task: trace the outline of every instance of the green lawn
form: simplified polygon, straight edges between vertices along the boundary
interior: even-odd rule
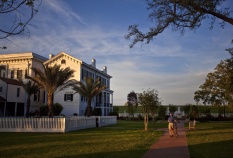
[[[61,158],[70,157],[77,158],[75,157],[84,158],[141,158],[142,156],[149,148],[162,134],[162,132],[154,130],[156,128],[167,127],[167,124],[161,123],[154,126],[151,122],[149,125],[149,131],[145,133],[143,122],[131,121],[118,121],[118,125],[82,130],[62,134],[54,133],[0,133],[0,157],[7,158],[26,158],[37,157],[41,158],[52,157]]]
[[[156,140],[162,135],[162,131],[156,131],[157,128],[167,128],[167,123],[157,123],[153,125],[152,121],[149,125],[149,132],[144,132],[144,126],[142,121],[124,121],[120,120],[117,125],[76,131],[62,134],[54,133],[0,133],[0,157],[5,158],[27,158],[36,157],[45,158],[49,157],[54,158],[67,158],[65,157],[80,158],[141,158],[143,155]],[[197,123],[197,130],[187,132],[187,137],[189,148],[191,158],[226,158],[233,157],[232,146],[233,148],[233,122],[214,122],[210,123]]]
[[[197,130],[188,132],[187,135],[189,150],[191,158],[226,158],[233,157],[232,146],[233,148],[233,122],[211,122],[209,123],[198,123],[197,126]]]

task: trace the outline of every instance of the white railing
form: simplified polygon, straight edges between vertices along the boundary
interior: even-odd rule
[[[0,118],[0,132],[64,132],[65,126],[65,118]]]
[[[67,132],[77,130],[89,128],[93,128],[96,127],[96,117],[87,117],[77,116],[74,116],[66,118],[65,125],[65,132]]]
[[[116,124],[117,123],[117,119],[116,116],[101,116],[97,117],[99,119],[97,120],[98,122],[97,121],[98,125],[97,123],[98,127],[106,126],[109,125]]]
[[[102,116],[94,117],[72,116],[74,117],[60,118],[0,118],[0,132],[60,132],[62,133],[77,130],[83,129],[90,128],[105,126],[118,123],[117,122],[117,118],[114,116]]]

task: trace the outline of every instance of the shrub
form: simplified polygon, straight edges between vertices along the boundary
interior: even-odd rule
[[[55,116],[59,116],[61,113],[63,109],[62,105],[58,103],[55,103],[52,108],[53,114]]]
[[[42,105],[40,108],[40,115],[43,116],[48,116],[48,105]]]
[[[52,108],[53,115],[55,116],[59,116],[61,113],[63,109],[62,105],[58,103],[55,103]],[[48,106],[49,105],[42,105],[40,108],[40,115],[43,116],[48,116],[48,111],[49,113]]]
[[[101,112],[102,113],[100,108],[94,108],[93,112],[92,110],[92,115],[95,116],[101,116]]]
[[[37,110],[29,112],[28,116],[32,117],[37,116],[39,115],[39,111]]]

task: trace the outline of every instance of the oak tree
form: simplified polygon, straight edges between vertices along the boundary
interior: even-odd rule
[[[194,94],[194,99],[198,104],[201,100],[204,105],[209,104],[220,107],[222,104],[225,108],[225,105],[231,105],[233,100],[232,99],[233,91],[231,90],[232,82],[233,82],[232,73],[233,69],[232,64],[232,59],[227,59],[223,61],[222,61],[218,64],[213,72],[208,73],[207,77],[205,81]],[[224,115],[225,117],[225,113],[224,111]]]
[[[160,98],[158,96],[158,91],[157,91],[153,89],[150,89],[146,90],[145,92],[145,90],[141,93],[138,94],[138,101],[139,105],[143,108],[142,109],[144,116],[144,128],[146,132],[148,129],[149,114],[153,111],[150,111],[155,108],[157,109],[160,104],[161,104],[160,102]]]
[[[128,34],[124,37],[127,39],[133,38],[132,44],[131,42],[130,47],[131,48],[137,43],[146,41],[147,45],[156,36],[164,31],[165,29],[170,28],[174,31],[179,31],[182,35],[186,29],[194,30],[200,27],[202,23],[202,21],[207,19],[207,18],[211,19],[210,28],[212,29],[216,19],[220,19],[220,26],[223,28],[226,22],[233,25],[233,17],[230,15],[232,11],[231,11],[229,5],[228,7],[224,7],[225,0],[146,0],[148,5],[147,9],[151,11],[148,17],[151,21],[153,23],[148,32],[144,33],[139,29],[139,25],[137,24],[130,25],[128,28]]]

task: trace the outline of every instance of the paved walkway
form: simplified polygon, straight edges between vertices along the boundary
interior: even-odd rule
[[[188,147],[187,143],[186,134],[187,129],[184,128],[184,123],[183,121],[179,123],[178,124],[178,132],[179,136],[175,137],[170,137],[168,130],[169,129],[161,129],[165,131],[164,133],[155,144],[152,145],[148,151],[144,154],[143,158],[190,158]]]

